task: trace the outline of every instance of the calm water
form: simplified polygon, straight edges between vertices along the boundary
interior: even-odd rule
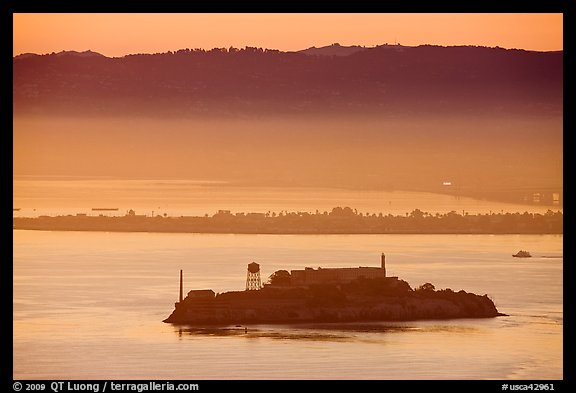
[[[351,379],[563,379],[562,236],[543,235],[231,235],[14,231],[13,359],[15,379]],[[430,281],[438,288],[462,289],[491,296],[500,311],[511,316],[490,319],[306,326],[253,325],[246,335],[242,329],[201,330],[177,327],[160,322],[171,313],[178,294],[178,269],[184,269],[185,290],[211,288],[216,291],[241,290],[245,286],[246,265],[253,260],[261,264],[263,279],[278,269],[378,265],[380,252],[386,252],[388,273],[406,280],[413,288]],[[529,250],[535,257],[521,260],[510,256],[521,248]]]

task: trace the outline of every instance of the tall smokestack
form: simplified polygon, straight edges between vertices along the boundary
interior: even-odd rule
[[[381,255],[381,268],[383,269],[384,273],[384,277],[386,277],[386,272],[385,259],[385,255],[383,252]]]
[[[179,295],[179,302],[181,303],[183,300],[183,270],[180,270],[180,278]]]

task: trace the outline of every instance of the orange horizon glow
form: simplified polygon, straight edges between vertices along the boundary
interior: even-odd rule
[[[143,13],[123,14],[74,13],[56,14],[13,13],[13,55],[28,53],[42,54],[67,50],[85,51],[90,50],[114,57],[137,53],[155,53],[188,48],[192,49],[199,48],[204,49],[252,46],[285,51],[295,51],[314,46],[319,47],[333,44],[370,46],[399,43],[408,47],[426,44],[447,46],[464,45],[511,48],[540,51],[563,50],[563,15],[559,13],[524,13],[424,14],[420,13],[400,14],[325,13],[321,14],[288,13],[262,14],[201,13],[187,14],[147,14]]]

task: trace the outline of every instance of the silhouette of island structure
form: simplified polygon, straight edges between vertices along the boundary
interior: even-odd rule
[[[312,213],[302,212],[232,213],[228,210],[219,210],[215,215],[170,217],[166,215],[140,215],[131,210],[124,216],[88,215],[84,213],[73,215],[26,217],[13,217],[13,229],[32,230],[73,231],[142,232],[199,233],[275,234],[563,234],[563,212],[548,210],[545,214],[533,213],[496,213],[471,215],[464,212],[460,214],[455,211],[443,214],[430,214],[417,209],[403,215],[361,213],[349,207],[336,207],[329,211]]]
[[[245,291],[217,293],[210,289],[192,290],[183,298],[183,272],[180,270],[180,294],[174,310],[163,322],[175,324],[198,325],[235,325],[269,323],[318,323],[421,320],[426,319],[487,318],[506,315],[499,312],[491,299],[486,295],[481,296],[463,291],[454,292],[450,289],[436,290],[433,284],[426,283],[413,290],[409,284],[395,276],[391,277],[386,275],[385,254],[381,254],[381,267],[307,268],[288,271],[278,270],[270,276],[268,283],[261,285],[259,264],[253,262],[248,265]]]

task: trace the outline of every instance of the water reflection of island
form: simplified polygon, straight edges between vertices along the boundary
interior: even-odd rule
[[[250,339],[257,339],[262,338],[284,340],[343,342],[370,341],[379,342],[382,338],[380,334],[390,334],[406,332],[425,332],[474,333],[479,329],[468,326],[440,325],[414,325],[396,322],[365,322],[355,323],[344,322],[321,324],[317,323],[285,324],[279,327],[262,325],[248,328],[240,325],[234,326],[194,326],[176,325],[175,330],[179,335],[221,337],[240,337]],[[358,333],[363,334],[378,334],[377,336],[366,336],[358,337]]]
[[[170,217],[166,215],[145,216],[136,214],[132,209],[124,216],[91,216],[84,214],[59,216],[13,217],[13,228],[29,230],[77,231],[140,232],[209,233],[276,234],[385,234],[390,233],[457,234],[461,233],[476,234],[563,234],[563,212],[548,210],[545,214],[533,213],[497,213],[470,215],[466,213],[460,214],[454,211],[443,214],[431,214],[417,209],[403,215],[361,213],[348,207],[337,207],[328,212],[296,212],[238,213],[234,214],[227,210],[220,210],[215,215]]]

